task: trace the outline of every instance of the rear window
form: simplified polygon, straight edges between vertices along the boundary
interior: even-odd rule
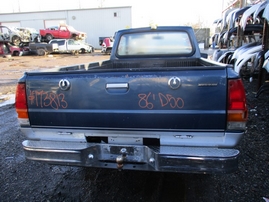
[[[192,53],[193,49],[189,35],[185,32],[143,32],[139,33],[126,34],[121,36],[117,52],[118,56],[127,56],[131,55],[135,56],[150,55],[160,55],[183,54],[188,54]]]

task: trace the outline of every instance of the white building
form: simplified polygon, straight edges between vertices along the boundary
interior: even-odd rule
[[[66,10],[50,11],[28,12],[8,13],[4,13],[0,14],[0,25],[22,27],[29,27],[34,28],[37,30],[46,28],[52,26],[57,26],[61,23],[65,23],[72,26],[77,30],[87,33],[87,38],[86,42],[92,45],[97,48],[100,48],[99,41],[99,37],[106,37],[113,36],[116,31],[121,29],[132,28],[132,6],[126,6],[124,7],[114,7],[102,8],[82,9]]]

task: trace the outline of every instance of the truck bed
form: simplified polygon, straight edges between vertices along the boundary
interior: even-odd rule
[[[79,64],[71,66],[66,66],[58,68],[50,69],[48,73],[64,72],[75,71],[79,70],[82,71],[103,71],[101,70],[110,71],[122,71],[123,69],[127,71],[143,71],[147,69],[151,71],[159,70],[160,71],[164,71],[169,70],[166,68],[177,70],[179,69],[184,70],[200,68],[201,69],[202,67],[210,69],[210,68],[214,69],[220,67],[225,69],[226,65],[202,58],[193,58],[179,59],[181,60],[175,59],[160,59],[152,58],[150,61],[145,59],[145,60],[141,59],[129,60],[123,60],[115,61],[107,60],[99,62],[95,62],[86,64]],[[29,76],[35,74],[35,72],[28,72]]]

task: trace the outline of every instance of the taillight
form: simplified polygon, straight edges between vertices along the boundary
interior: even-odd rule
[[[243,83],[241,79],[235,79],[233,80],[229,80],[228,83],[228,104],[227,109],[228,107],[227,116],[227,129],[232,130],[245,130],[248,113],[248,110],[246,104],[246,98],[245,91]]]
[[[27,101],[26,90],[25,83],[20,83],[17,85],[16,96],[16,100],[15,104],[17,115],[18,113],[18,118],[20,122],[21,125],[29,125],[28,109],[27,105]]]

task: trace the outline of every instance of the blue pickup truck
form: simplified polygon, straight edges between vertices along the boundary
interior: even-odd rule
[[[240,151],[235,148],[244,134],[248,114],[244,86],[239,76],[233,70],[231,66],[214,62],[202,57],[192,28],[185,26],[165,26],[119,30],[116,35],[110,59],[102,62],[97,62],[53,69],[43,72],[26,72],[18,82],[16,97],[16,109],[21,127],[27,139],[22,143],[26,159],[54,164],[91,167],[170,172],[197,173],[229,173],[237,170]]]

